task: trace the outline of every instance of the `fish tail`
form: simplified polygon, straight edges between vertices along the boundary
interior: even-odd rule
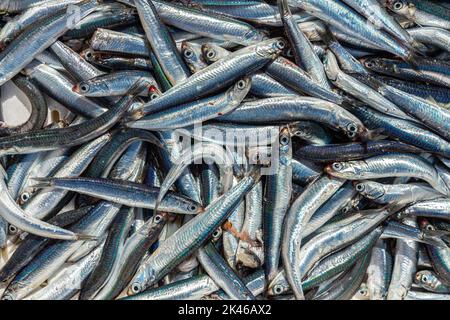
[[[450,232],[446,231],[438,230],[428,230],[424,229],[426,230],[422,230],[423,234],[423,238],[422,241],[423,243],[443,248],[447,248],[447,246],[444,240],[442,239],[448,237],[450,234]]]
[[[411,42],[411,46],[414,51],[421,55],[426,55],[428,49],[425,45],[420,42],[414,40]]]
[[[139,109],[132,112],[127,116],[125,120],[128,121],[136,121],[144,117],[145,114],[144,113],[143,109]]]
[[[371,129],[366,129],[360,136],[361,140],[365,142],[367,141],[376,140],[382,140],[388,137],[386,136],[388,135],[382,134],[384,132],[384,128],[376,128],[378,129],[369,130]]]
[[[422,59],[421,57],[414,53],[410,53],[410,55],[406,58],[406,62],[407,62],[410,64],[412,69],[418,72],[422,72],[419,70],[419,66],[420,64]]]
[[[35,183],[30,186],[33,188],[50,188],[54,186],[54,182],[52,178],[40,178],[35,177],[31,178]]]
[[[77,240],[89,240],[94,241],[98,240],[98,237],[96,236],[84,234],[78,233],[76,235]]]

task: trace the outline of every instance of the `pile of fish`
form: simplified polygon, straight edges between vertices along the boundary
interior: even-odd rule
[[[13,85],[26,96],[31,108],[29,119],[18,127],[3,123],[0,129],[1,176],[0,183],[0,278],[2,299],[116,299],[139,300],[174,299],[300,299],[314,300],[375,299],[450,299],[450,4],[442,0],[184,0],[174,1],[152,0],[103,1],[97,0],[0,0],[0,87]],[[67,110],[64,114],[49,110],[48,101],[56,101]]]

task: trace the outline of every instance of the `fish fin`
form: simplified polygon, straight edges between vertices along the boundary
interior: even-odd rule
[[[384,128],[378,128],[376,129],[371,129],[373,130],[367,129],[361,136],[361,140],[365,141],[376,140],[383,140],[389,137],[385,134],[381,134],[384,132]]]
[[[428,49],[428,47],[422,43],[414,40],[413,41],[411,44],[412,49],[416,52],[421,55],[426,56]]]
[[[9,260],[9,257],[7,248],[6,247],[4,248],[0,248],[1,257],[5,263]],[[0,279],[0,283],[1,282],[5,279]]]
[[[382,208],[387,211],[390,215],[398,212],[408,205],[400,202],[393,202],[389,204],[388,204]]]
[[[53,179],[51,178],[44,178],[32,177],[31,180],[36,182],[29,187],[34,188],[49,188],[53,186]]]
[[[324,28],[324,30],[318,30],[319,35],[321,39],[327,46],[332,43],[337,41],[332,33],[326,25]]]
[[[4,180],[8,180],[8,175],[6,171],[2,165],[0,163],[0,174],[3,178]]]
[[[411,53],[406,60],[411,66],[411,67],[415,72],[422,73],[418,67],[419,67],[420,63],[421,57],[413,53]]]
[[[148,83],[141,77],[142,78],[138,78],[134,83],[128,90],[126,94],[127,95],[138,96],[140,93],[149,88]]]
[[[437,230],[439,229],[431,230],[425,229],[422,231],[428,235],[435,237],[439,237],[440,238],[445,237],[450,235],[450,231],[442,230]]]
[[[423,239],[424,240],[420,241],[426,244],[431,245],[442,248],[447,248],[447,246],[445,242],[442,238],[447,237],[450,233],[450,232],[446,231],[438,230],[428,230],[424,229],[426,230],[422,230],[423,235]]]
[[[378,91],[381,88],[386,86],[384,83],[372,76],[368,75],[367,75],[365,79],[367,85]]]
[[[77,240],[81,240],[96,241],[100,238],[99,237],[91,235],[84,234],[78,233],[76,234]]]
[[[287,16],[292,15],[292,14],[289,7],[288,2],[287,0],[277,0],[278,6],[279,11],[282,18]]]
[[[428,101],[434,104],[439,105],[439,103],[435,100],[433,96],[429,96],[425,99]]]
[[[130,122],[139,120],[145,116],[145,114],[142,108],[138,108],[140,109],[135,110],[129,114],[127,116],[124,120],[126,121],[124,122]]]

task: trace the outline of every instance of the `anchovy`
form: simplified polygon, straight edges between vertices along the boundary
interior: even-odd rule
[[[293,16],[289,8],[288,1],[286,0],[279,0],[279,8],[285,31],[289,39],[296,63],[298,66],[302,66],[315,81],[325,88],[330,89],[330,87],[322,62],[313,50],[312,45],[300,29]]]
[[[134,3],[136,7],[147,38],[154,53],[164,73],[168,77],[168,81],[173,85],[189,77],[189,72],[180,55],[175,46],[175,44],[170,36],[166,26],[161,22],[153,1],[135,0]]]
[[[261,68],[271,60],[275,59],[276,57],[284,47],[284,43],[278,38],[265,41],[252,46],[246,47],[233,53],[225,59],[220,60],[212,64],[183,81],[178,83],[173,87],[167,91],[160,97],[155,99],[144,105],[142,112],[145,114],[173,106],[188,99],[192,99],[227,86],[237,78],[249,73],[254,72]]]
[[[247,78],[240,80],[233,86],[223,93],[195,101],[187,104],[183,104],[166,110],[150,114],[136,121],[125,124],[129,127],[150,130],[162,130],[175,129],[201,123],[219,117],[232,111],[238,107],[249,91],[251,86],[251,81]]]
[[[450,29],[450,23],[448,20],[448,10],[439,10],[443,13],[447,12],[447,17],[442,18],[434,14],[430,14],[428,11],[422,10],[423,6],[416,7],[414,3],[410,4],[407,0],[398,0],[394,1],[390,0],[391,1],[386,1],[386,6],[395,13],[404,16],[408,19],[416,23],[421,26],[426,26],[437,27],[445,29]]]
[[[395,184],[393,185],[383,184],[373,181],[361,181],[354,187],[359,193],[377,203],[382,204],[396,203],[397,204],[408,204],[424,200],[431,200],[444,197],[444,195],[425,185],[417,184]]]
[[[388,292],[388,287],[391,279],[392,269],[392,256],[389,249],[387,241],[383,239],[379,239],[376,243],[372,250],[371,255],[371,259],[367,271],[367,286],[369,291],[370,299],[373,300],[385,300]]]
[[[448,188],[437,173],[436,169],[420,156],[407,154],[389,154],[372,157],[362,161],[336,162],[326,167],[326,172],[333,176],[345,179],[355,180],[379,178],[388,176],[392,177],[413,176],[429,183],[435,190],[444,194],[449,194]]]
[[[144,71],[133,71],[130,70],[126,71],[119,71],[89,79],[76,84],[72,89],[75,92],[87,97],[100,97],[121,96],[126,94],[138,80],[145,89],[138,94],[141,95],[146,96],[152,93],[160,94],[159,86],[151,74]]]
[[[398,239],[396,244],[392,277],[389,287],[387,296],[387,300],[403,300],[406,296],[412,285],[414,275],[416,271],[417,265],[418,243],[414,241],[408,240]],[[404,222],[413,226],[418,224],[413,219],[404,220]]]
[[[31,112],[28,120],[24,123],[14,127],[9,127],[6,125],[2,125],[0,128],[0,136],[9,136],[18,133],[22,133],[42,129],[47,118],[48,110],[47,103],[44,96],[37,86],[26,78],[22,76],[17,76],[12,80],[14,84],[26,95],[29,100],[31,104]]]
[[[151,209],[155,209],[156,201],[161,189],[154,187],[148,187],[142,184],[111,179],[99,178],[35,178],[37,182],[34,187],[39,188],[56,188],[73,191],[92,196],[106,200],[133,207],[138,207]],[[160,202],[160,209],[167,212],[172,212],[188,214],[197,214],[201,209],[198,204],[178,194],[169,192],[166,198]]]
[[[129,290],[130,294],[136,294],[144,290],[153,283],[157,281],[162,277],[181,261],[190,252],[201,245],[216,228],[231,214],[230,209],[236,207],[242,198],[253,186],[259,178],[257,174],[254,173],[243,179],[226,193],[217,199],[206,208],[204,213],[195,217],[182,227],[171,237],[162,243],[155,253],[148,258],[141,266],[135,275]],[[174,245],[173,242],[178,243],[182,241],[183,245]]]
[[[421,153],[423,150],[407,144],[400,142],[384,140],[380,140],[378,141],[356,142],[352,143],[340,144],[308,145],[300,148],[296,151],[296,155],[301,158],[317,162],[345,161],[362,159],[377,155],[389,153]]]
[[[296,97],[287,96],[281,97],[262,99],[242,103],[239,107],[227,115],[222,116],[217,120],[238,123],[249,123],[258,124],[270,122],[293,122],[299,120],[315,121],[325,123],[335,130],[340,130],[347,134],[351,138],[365,134],[366,129],[360,121],[350,113],[344,109],[333,103],[316,98],[304,97]],[[259,110],[256,114],[254,110]]]
[[[367,39],[375,44],[380,48],[388,51],[405,59],[409,59],[411,52],[407,49],[396,42],[395,39],[380,31],[372,25],[367,23],[365,20],[354,12],[348,7],[340,2],[332,1],[322,1],[316,0],[312,1],[298,0],[289,1],[293,6],[298,7],[309,12],[311,14],[335,26],[341,30],[352,30],[354,35],[362,40]]]
[[[72,27],[73,12],[62,10],[61,13],[54,15],[47,19],[43,19],[34,25],[33,28],[29,28],[17,37],[9,44],[7,48],[0,53],[0,86],[17,74],[39,54],[46,49],[55,41]],[[98,3],[96,0],[92,0],[77,6],[80,19],[86,16],[95,10]],[[27,54],[21,54],[21,52],[27,52]]]
[[[304,299],[302,290],[301,279],[304,275],[303,270],[299,272],[296,267],[300,254],[300,247],[305,227],[312,216],[317,209],[334,194],[343,183],[341,179],[335,179],[323,177],[310,184],[307,188],[292,204],[284,220],[284,230],[282,240],[282,245],[281,249],[283,262],[285,266],[287,278],[292,287],[294,294],[297,299]]]
[[[16,37],[28,27],[32,25],[41,19],[46,18],[71,5],[79,4],[83,0],[66,0],[64,1],[47,1],[42,4],[35,5],[26,10],[7,23],[0,31],[0,48],[5,47],[11,43],[14,39]]]

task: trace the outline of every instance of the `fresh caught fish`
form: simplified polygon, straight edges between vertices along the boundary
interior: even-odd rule
[[[33,28],[29,28],[10,43],[7,48],[0,53],[0,86],[20,72],[20,70],[33,60],[36,56],[46,49],[59,37],[71,28],[71,21],[73,13],[69,10],[62,10],[61,13],[52,16],[48,19],[44,19],[36,24]],[[79,17],[84,17],[95,10],[98,3],[96,0],[92,0],[78,6],[79,10]],[[28,54],[17,54],[24,51]]]
[[[450,300],[450,26],[450,7],[445,1],[427,0],[89,0],[0,0],[0,190],[0,293],[3,300],[265,300]]]

